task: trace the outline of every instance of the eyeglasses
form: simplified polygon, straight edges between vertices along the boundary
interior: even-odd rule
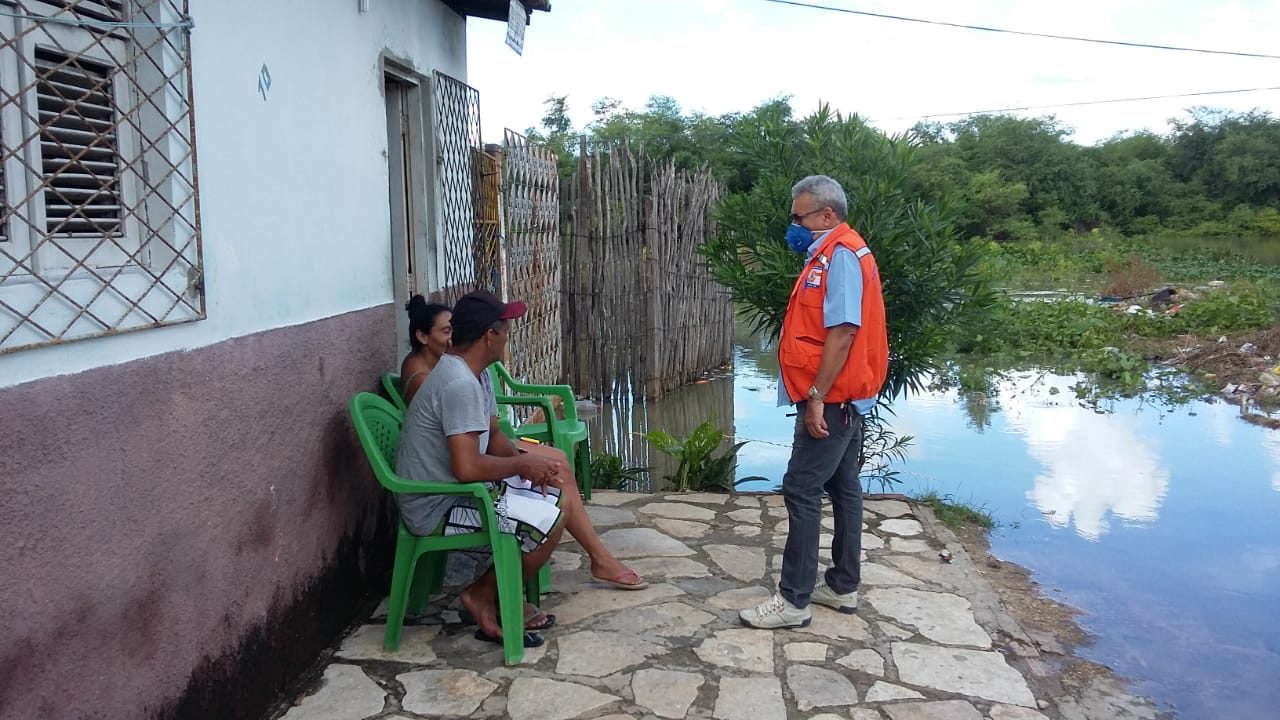
[[[797,214],[795,213],[790,214],[790,221],[795,224],[800,224],[803,219],[808,216],[814,214],[824,211],[827,208],[823,207],[809,212]]]

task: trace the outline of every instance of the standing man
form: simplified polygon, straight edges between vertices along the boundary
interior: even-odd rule
[[[873,408],[887,374],[888,347],[882,291],[877,265],[866,242],[847,223],[847,198],[840,184],[830,177],[820,175],[803,178],[792,189],[791,223],[786,238],[791,250],[807,253],[807,261],[790,294],[779,344],[780,367],[779,404],[794,404],[797,412],[792,454],[781,486],[790,521],[778,592],[757,607],[739,611],[745,625],[765,629],[808,626],[811,620],[810,602],[826,605],[843,613],[855,613],[860,579],[861,528],[863,508],[860,480],[863,416]],[[823,491],[832,498],[835,525],[831,563],[821,583],[817,579]]]

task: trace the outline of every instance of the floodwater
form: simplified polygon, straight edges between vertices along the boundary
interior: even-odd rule
[[[1133,680],[1133,689],[1185,718],[1274,718],[1280,703],[1280,433],[1243,423],[1233,405],[1199,402],[1169,409],[1133,401],[1116,402],[1105,414],[1078,405],[1069,387],[1076,379],[1044,373],[1019,373],[997,383],[989,396],[961,398],[954,390],[916,396],[895,403],[894,431],[915,436],[894,490],[911,494],[932,490],[989,510],[1001,525],[991,534],[992,553],[1029,569],[1046,594],[1083,611],[1078,621],[1096,640],[1080,653]],[[686,387],[646,406],[604,409],[596,420],[593,449],[622,455],[635,465],[655,465],[652,490],[672,465],[650,455],[639,433],[656,427],[681,435],[714,412],[717,424],[748,443],[741,451],[737,477],[761,476],[741,489],[768,490],[782,482],[794,420],[776,405],[776,359],[765,343],[748,336],[739,338],[733,375]]]

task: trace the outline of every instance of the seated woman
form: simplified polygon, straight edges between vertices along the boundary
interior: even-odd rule
[[[401,381],[404,402],[409,404],[429,374],[436,366],[444,352],[451,347],[451,310],[443,305],[427,303],[421,295],[415,295],[406,305],[409,321],[410,336],[413,350],[402,362]],[[579,542],[590,558],[592,578],[618,589],[636,590],[648,587],[648,583],[632,570],[624,566],[605,546],[589,521],[569,524],[567,531]],[[543,457],[561,467],[567,467],[566,455],[556,448],[522,440],[515,444],[517,451]],[[572,475],[561,479],[570,489],[572,495],[577,495],[576,482]],[[482,382],[488,383],[487,372]]]
[[[423,295],[415,295],[406,304],[406,311],[409,317],[409,324],[411,351],[403,360],[400,371],[402,397],[407,405],[430,371],[436,366],[445,350],[450,347],[452,331],[450,322],[452,313],[449,307],[441,304],[427,302]]]

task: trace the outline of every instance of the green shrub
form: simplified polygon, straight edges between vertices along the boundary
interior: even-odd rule
[[[1185,333],[1199,335],[1210,335],[1223,332],[1267,327],[1275,322],[1275,311],[1272,302],[1255,286],[1243,284],[1230,291],[1212,292],[1183,305],[1176,317],[1178,327]]]

